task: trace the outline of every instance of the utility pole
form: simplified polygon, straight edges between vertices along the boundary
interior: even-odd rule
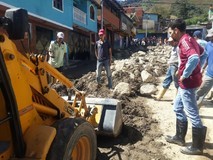
[[[149,15],[147,15],[146,18],[146,33],[145,37],[147,38],[147,37],[148,32],[147,34],[148,30],[147,32],[148,25]]]
[[[147,32],[148,20],[146,18],[146,33],[145,37],[147,38]]]
[[[103,29],[103,19],[104,21],[103,14],[103,6],[104,0],[101,0],[101,29]]]

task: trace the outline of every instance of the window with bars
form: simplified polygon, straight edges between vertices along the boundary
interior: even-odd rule
[[[53,0],[53,6],[57,9],[63,11],[63,0]]]

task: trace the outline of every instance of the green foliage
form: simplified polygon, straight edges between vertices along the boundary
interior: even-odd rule
[[[208,16],[206,12],[205,14],[203,14],[199,16],[195,16],[191,18],[185,20],[187,25],[197,24],[208,21]]]
[[[188,8],[187,18],[194,18],[192,17],[197,16],[203,13],[201,9],[193,5],[190,5]]]
[[[188,18],[189,10],[193,8],[193,6],[188,3],[188,0],[176,0],[176,1],[171,8],[171,13],[176,16],[183,19],[187,19]]]
[[[188,25],[193,24],[197,24],[199,22],[203,22],[207,21],[207,17],[208,18],[206,10],[202,9],[198,6],[194,5],[193,3],[188,1],[189,0],[176,0],[174,4],[171,8],[170,13],[176,16],[185,20]]]
[[[145,12],[151,8],[153,7],[153,3],[157,2],[157,0],[149,0],[148,2],[150,3],[145,3],[141,2],[141,6]]]
[[[160,15],[160,23],[166,23],[165,20],[165,19],[169,19],[171,16],[175,17],[182,18],[188,22],[186,23],[193,24],[197,24],[199,21],[200,23],[208,21],[208,12],[209,6],[205,4],[210,4],[212,3],[208,0],[146,0],[144,1],[148,3],[143,3],[144,0],[126,0],[121,2],[124,2],[122,3],[131,4],[137,2],[142,6],[145,13],[158,13],[156,14]]]
[[[154,13],[156,13],[160,15],[162,19],[163,18],[169,18],[170,12],[168,6],[167,8],[163,6],[154,6],[151,11]]]

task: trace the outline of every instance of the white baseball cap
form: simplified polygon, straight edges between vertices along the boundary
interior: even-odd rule
[[[174,41],[172,40],[174,39],[170,36],[167,41],[170,42]]]
[[[62,32],[58,32],[57,35],[58,38],[60,38],[64,39],[64,33]]]
[[[213,35],[213,29],[209,29],[211,30],[208,30],[208,35],[207,33],[206,37],[212,37]]]

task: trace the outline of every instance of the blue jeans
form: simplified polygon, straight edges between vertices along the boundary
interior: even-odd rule
[[[174,105],[174,111],[176,114],[176,118],[182,122],[186,122],[187,120],[187,115],[190,120],[192,124],[192,127],[201,128],[203,126],[200,118],[195,95],[196,89],[183,89],[179,87],[178,89],[178,93],[175,100]],[[186,114],[185,112],[186,110]]]
[[[97,68],[96,73],[97,83],[100,84],[100,81],[102,68],[104,65],[104,69],[105,68],[108,80],[108,87],[111,88],[112,88],[112,79],[109,61],[109,59],[102,61],[101,62],[97,61]]]
[[[209,77],[210,76],[205,75],[204,80],[200,87],[197,91],[196,96],[197,100],[197,104],[200,105],[202,102],[205,96],[206,96],[213,86],[213,78]]]
[[[167,70],[166,76],[164,80],[162,86],[164,87],[162,88],[168,89],[170,85],[172,82],[173,80],[174,82],[174,84],[177,89],[179,87],[178,83],[178,79],[176,75],[177,68],[178,67],[174,65],[170,65]]]
[[[63,65],[62,67],[56,68],[54,69],[56,69],[60,72],[62,72],[64,69]]]

